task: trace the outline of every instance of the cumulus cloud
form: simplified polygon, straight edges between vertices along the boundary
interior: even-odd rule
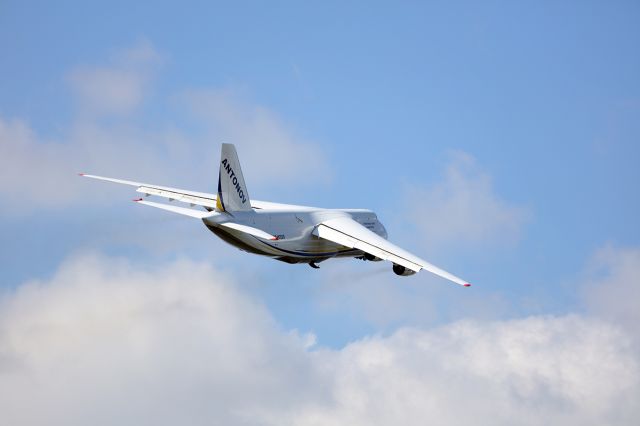
[[[250,186],[287,179],[297,182],[316,182],[325,180],[331,174],[320,145],[295,138],[289,127],[268,108],[241,101],[228,90],[192,90],[188,97],[193,104],[192,113],[209,128],[205,138],[194,134],[191,115],[186,123],[173,120],[167,123],[147,122],[138,118],[145,112],[144,101],[149,98],[154,78],[163,62],[163,56],[150,42],[140,42],[131,47],[114,52],[105,64],[98,66],[88,65],[76,67],[67,76],[76,101],[76,109],[72,120],[53,137],[36,133],[26,119],[0,117],[0,189],[3,210],[24,212],[42,208],[63,207],[89,200],[107,202],[104,191],[115,191],[100,183],[82,181],[75,174],[85,172],[202,191],[215,192],[220,142],[237,143],[246,174],[256,177],[249,180]],[[165,100],[174,96],[164,93]]]
[[[4,423],[13,425],[52,424],[242,424],[256,416],[283,411],[286,407],[301,405],[322,392],[322,379],[315,377],[306,353],[307,339],[279,329],[264,307],[237,291],[225,274],[201,264],[179,262],[155,271],[141,270],[125,262],[86,255],[66,263],[50,282],[30,282],[3,299],[0,311],[0,409]]]
[[[281,329],[263,306],[239,289],[230,276],[205,264],[180,261],[155,270],[100,256],[85,256],[69,260],[50,280],[26,283],[12,293],[3,295],[0,304],[0,410],[4,422],[14,425],[51,424],[290,424],[313,425],[336,424],[446,424],[633,424],[638,421],[639,375],[638,357],[624,332],[606,321],[576,315],[532,317],[506,321],[460,321],[433,329],[402,328],[389,336],[366,337],[337,350],[313,346],[313,337]]]
[[[289,185],[295,185],[301,180],[315,182],[328,182],[332,176],[332,171],[324,151],[319,144],[300,137],[274,112],[266,107],[248,102],[236,91],[226,89],[222,90],[202,90],[186,92],[183,97],[194,113],[210,126],[210,136],[218,140],[237,143],[245,174],[255,177],[257,182],[278,182],[287,181]]]
[[[593,256],[587,268],[587,283],[583,290],[586,306],[591,313],[615,322],[634,334],[640,344],[640,332],[637,327],[640,322],[640,310],[637,305],[640,298],[640,249],[633,247],[616,247],[609,244],[597,251]]]
[[[104,194],[104,186],[97,189],[77,177],[78,172],[110,172],[125,177],[134,174],[138,176],[158,177],[167,174],[175,176],[164,157],[172,141],[178,139],[175,134],[159,134],[158,128],[151,130],[131,125],[126,118],[141,102],[152,75],[159,62],[160,56],[149,43],[142,42],[130,48],[115,52],[110,64],[100,67],[81,67],[70,72],[69,80],[77,101],[76,116],[54,137],[38,134],[25,119],[0,117],[0,191],[3,195],[3,210],[27,212],[44,207],[60,207],[75,203],[100,200]],[[117,116],[114,120],[105,123],[99,119],[105,114]]]
[[[519,236],[523,225],[530,215],[528,209],[508,202],[495,193],[490,175],[480,169],[473,157],[465,153],[457,152],[446,168],[443,179],[439,182],[426,187],[410,186],[406,193],[406,204],[411,220],[423,235],[423,239],[428,246],[440,248],[451,247],[462,247],[514,242]]]
[[[388,337],[376,337],[353,343],[340,351],[325,355],[324,365],[334,378],[334,405],[317,410],[317,424],[420,424],[429,423],[447,425],[482,424],[500,425],[523,424],[593,424],[632,423],[632,416],[637,416],[634,399],[638,397],[638,363],[629,350],[626,339],[619,331],[604,323],[573,316],[561,317],[532,317],[527,319],[487,323],[464,321],[433,330],[404,329]]]
[[[0,191],[3,197],[1,202],[5,211],[25,213],[34,212],[37,207],[57,208],[79,203],[85,203],[89,200],[105,202],[105,191],[113,191],[105,186],[94,186],[77,176],[78,172],[97,171],[108,171],[122,177],[134,175],[159,178],[166,175],[175,176],[176,172],[167,167],[162,174],[165,152],[161,143],[155,146],[145,143],[153,139],[162,142],[162,138],[154,139],[151,134],[116,126],[104,127],[98,124],[86,122],[76,124],[64,140],[50,140],[36,133],[25,120],[15,119],[6,120],[0,117]]]

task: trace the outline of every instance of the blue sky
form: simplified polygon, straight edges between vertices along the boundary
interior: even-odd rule
[[[426,332],[463,321],[533,321],[545,316],[603,318],[624,328],[629,319],[615,310],[628,295],[637,295],[640,252],[640,167],[640,58],[638,54],[640,6],[635,2],[492,2],[323,2],[321,6],[292,2],[205,2],[188,4],[111,2],[107,4],[4,2],[0,7],[0,148],[1,282],[4,298],[12,303],[26,283],[38,280],[47,288],[88,253],[101,263],[128,262],[132,270],[159,271],[178,261],[206,265],[263,310],[278,331],[313,335],[318,347],[338,352],[379,337],[392,347],[406,328]],[[400,280],[382,265],[352,261],[326,262],[319,271],[246,255],[220,242],[198,223],[128,203],[135,195],[129,189],[82,181],[73,173],[86,172],[214,192],[220,142],[236,143],[250,194],[256,199],[333,207],[357,207],[375,209],[394,241],[474,283],[466,292],[426,274]],[[604,285],[627,290],[600,309],[594,301]],[[616,277],[634,277],[620,286]]]

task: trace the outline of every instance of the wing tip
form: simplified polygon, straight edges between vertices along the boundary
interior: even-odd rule
[[[469,287],[472,285],[469,283],[464,283],[463,286],[465,287]]]
[[[143,198],[135,198],[137,199],[133,199],[132,201],[137,202],[139,202],[143,200]]]
[[[85,176],[85,173],[78,173],[78,176]]]

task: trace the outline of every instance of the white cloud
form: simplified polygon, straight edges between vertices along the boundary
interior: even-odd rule
[[[109,199],[105,191],[116,192],[105,184],[86,181],[75,176],[79,171],[215,193],[220,143],[225,141],[237,143],[246,174],[256,179],[248,179],[250,188],[261,184],[288,180],[290,184],[326,181],[331,174],[323,151],[319,145],[295,139],[290,129],[269,109],[241,101],[228,91],[220,90],[191,91],[188,97],[198,118],[207,126],[214,125],[207,132],[206,138],[194,137],[192,122],[182,123],[173,119],[169,123],[142,124],[135,113],[144,111],[144,102],[150,95],[153,78],[162,62],[162,56],[149,42],[141,42],[130,48],[115,52],[105,66],[80,66],[70,72],[68,78],[77,103],[73,120],[53,137],[36,133],[26,120],[0,117],[0,191],[3,211],[33,212],[36,208],[63,207],[89,201],[107,203]]]
[[[587,307],[591,313],[615,322],[637,337],[640,344],[640,332],[637,327],[640,322],[640,310],[638,306],[638,300],[640,300],[640,248],[623,248],[607,245],[596,252],[588,265],[587,282],[583,293]]]
[[[332,179],[332,171],[324,151],[319,144],[299,137],[276,113],[265,107],[247,102],[236,92],[229,90],[200,90],[185,93],[184,98],[194,113],[210,126],[210,138],[215,141],[236,143],[242,161],[244,174],[255,177],[249,181],[260,183],[287,182],[287,186],[294,186],[302,182],[317,182],[326,183]]]
[[[148,88],[154,69],[161,61],[160,55],[148,41],[141,41],[132,47],[115,53],[107,66],[84,66],[78,67],[69,73],[68,79],[79,103],[79,109],[81,113],[99,114],[127,114],[133,112],[141,103]]]
[[[500,198],[495,192],[490,175],[480,169],[473,158],[467,154],[458,152],[446,169],[443,180],[425,188],[415,186],[408,189],[405,196],[411,220],[421,232],[426,246],[433,248],[480,246],[513,242],[519,237],[522,227],[531,213],[526,208],[512,204]]]
[[[334,405],[317,410],[317,424],[363,424],[372,425],[429,423],[443,425],[487,424],[496,425],[530,424],[632,424],[632,417],[639,418],[635,400],[639,397],[637,359],[630,353],[624,336],[607,324],[573,316],[563,317],[533,317],[521,320],[487,323],[464,321],[434,330],[403,329],[388,337],[376,337],[357,342],[336,353],[324,354],[324,365],[335,378]]]
[[[3,196],[1,202],[5,211],[23,214],[29,214],[42,207],[54,208],[90,202],[108,203],[108,194],[118,189],[77,177],[78,172],[108,173],[120,177],[133,179],[144,177],[160,179],[159,184],[168,184],[180,174],[167,165],[165,142],[170,138],[156,137],[151,133],[118,125],[104,126],[94,122],[79,122],[74,125],[64,141],[49,140],[37,134],[25,121],[17,119],[7,120],[0,118],[0,192]]]
[[[179,262],[155,271],[140,270],[124,262],[86,255],[69,262],[48,283],[36,282],[26,284],[4,300],[0,312],[0,409],[4,423],[13,425],[46,424],[238,424],[263,411],[278,412],[288,405],[301,403],[322,390],[320,378],[314,378],[309,358],[304,351],[308,340],[294,334],[281,332],[263,307],[235,289],[227,275],[202,264]]]
[[[76,175],[80,172],[108,172],[120,176],[157,178],[164,175],[175,176],[164,157],[176,135],[172,134],[164,135],[130,125],[126,116],[139,106],[160,56],[149,43],[139,43],[132,47],[115,53],[110,64],[103,67],[83,67],[70,72],[70,82],[76,96],[77,106],[75,119],[54,138],[37,134],[25,120],[0,118],[0,191],[4,211],[28,213],[42,207],[59,207],[91,201],[104,200],[105,191],[112,191],[104,186],[94,186]],[[115,114],[117,119],[104,123],[100,120],[101,114]]]
[[[313,425],[336,424],[424,424],[426,418],[433,424],[636,424],[640,416],[638,405],[640,375],[637,355],[623,331],[604,321],[581,316],[535,317],[506,321],[461,321],[434,329],[404,328],[387,337],[375,336],[361,339],[338,350],[308,347],[313,338],[281,330],[263,306],[238,290],[231,277],[206,265],[185,261],[151,270],[122,261],[86,255],[69,261],[49,281],[26,283],[10,294],[5,294],[0,303],[0,411],[5,422],[14,425],[49,424],[290,424]]]

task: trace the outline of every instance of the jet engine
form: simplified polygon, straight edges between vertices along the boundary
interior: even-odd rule
[[[377,257],[371,254],[365,252],[363,257],[364,257],[365,260],[370,261],[382,261],[383,259]]]
[[[416,272],[412,270],[401,265],[395,264],[394,262],[393,267],[393,272],[398,275],[403,276],[407,276],[414,275]]]

